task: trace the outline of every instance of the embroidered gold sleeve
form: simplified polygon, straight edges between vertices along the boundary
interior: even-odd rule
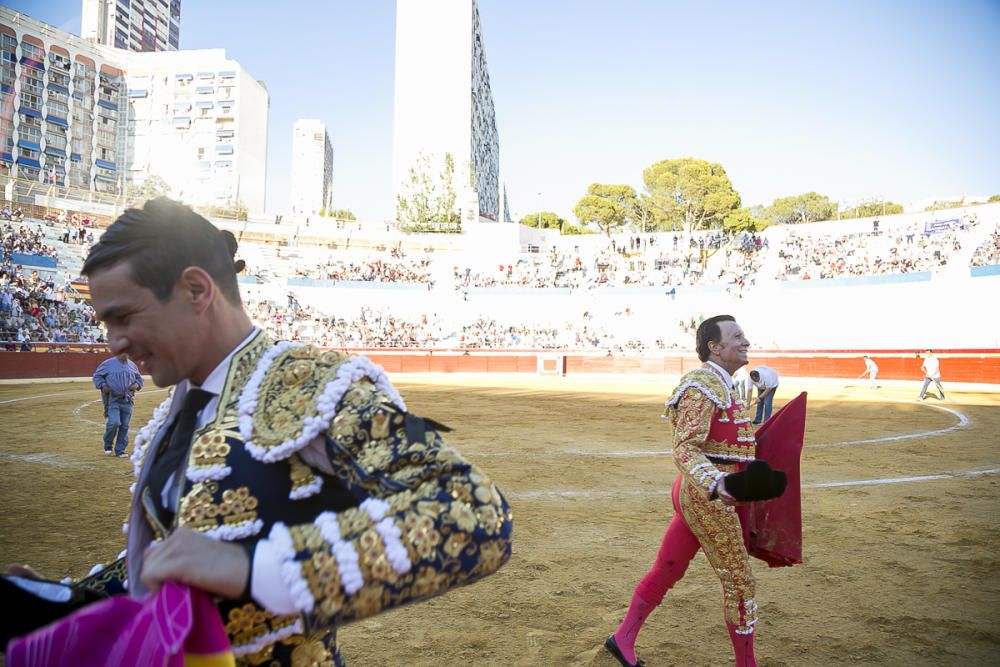
[[[704,449],[716,406],[704,393],[691,386],[683,392],[673,413],[674,437],[673,455],[680,472],[695,486],[704,490],[706,495],[711,495],[720,478],[725,475],[704,454]]]
[[[72,584],[75,588],[82,588],[106,595],[121,594],[127,592],[127,573],[126,560],[124,556],[121,557],[97,570],[88,575]]]
[[[496,571],[510,556],[512,517],[506,500],[489,478],[446,443],[435,430],[414,429],[413,417],[400,410],[383,393],[364,381],[356,383],[346,395],[327,435],[333,467],[346,487],[364,500],[360,506],[339,513],[323,512],[314,523],[287,527],[275,526],[271,540],[287,539],[282,548],[287,555],[282,571],[297,606],[316,625],[336,625],[443,592]]]

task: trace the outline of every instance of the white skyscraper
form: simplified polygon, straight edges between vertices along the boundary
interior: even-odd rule
[[[0,178],[12,177],[25,182],[42,182],[57,186],[114,195],[122,190],[126,159],[126,87],[120,51],[94,45],[76,36],[0,5],[0,147]]]
[[[499,141],[478,9],[475,0],[397,0],[394,108],[393,171],[394,197],[406,192],[411,170],[426,162],[432,177],[442,172],[446,153],[454,159],[453,185],[459,207],[466,209],[475,203],[481,216],[494,220],[502,220],[502,210],[499,198]],[[468,220],[470,211],[462,210],[463,219]]]
[[[176,51],[179,47],[179,32],[181,0],[82,0],[81,36],[94,43],[134,51]]]
[[[333,149],[330,139],[323,122],[315,119],[299,119],[293,125],[291,184],[291,210],[293,214],[316,215],[322,210],[330,211],[332,200]]]
[[[171,194],[189,203],[216,206],[227,209],[245,208],[253,215],[264,214],[266,182],[268,89],[220,49],[157,53],[127,53],[125,58],[130,121],[129,181],[138,184],[151,175],[161,176],[171,188]]]
[[[98,45],[0,5],[0,143],[0,176],[113,195],[125,193],[130,185],[139,185],[150,176],[160,176],[170,187],[170,195],[190,204],[232,209],[242,206],[254,215],[264,213],[266,181],[268,90],[221,49],[140,53]]]

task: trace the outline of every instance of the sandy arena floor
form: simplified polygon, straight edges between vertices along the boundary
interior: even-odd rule
[[[1000,629],[994,617],[1000,605],[1000,558],[1000,394],[952,390],[948,402],[914,401],[918,386],[890,386],[874,391],[859,384],[783,382],[776,407],[806,388],[810,393],[807,439],[803,460],[805,563],[794,568],[769,569],[755,561],[761,617],[756,643],[761,666],[836,665],[996,665],[1000,651]],[[532,377],[484,381],[445,376],[398,381],[411,410],[454,427],[450,440],[488,472],[507,495],[515,512],[515,556],[498,574],[469,587],[344,628],[340,635],[344,654],[352,666],[563,665],[616,667],[600,645],[624,615],[633,587],[651,563],[672,511],[667,493],[677,472],[669,455],[670,427],[658,417],[671,381],[577,380]],[[0,563],[27,562],[52,578],[84,575],[93,563],[109,560],[124,547],[121,531],[131,480],[130,462],[101,455],[102,416],[98,393],[84,383],[0,384],[0,467]],[[733,661],[721,615],[721,586],[701,555],[640,634],[637,649],[648,665],[727,665]],[[165,394],[152,390],[139,394],[132,436]]]

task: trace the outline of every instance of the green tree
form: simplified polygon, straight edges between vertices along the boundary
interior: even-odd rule
[[[987,201],[987,203],[989,203],[1000,202],[1000,194],[997,194],[990,196]]]
[[[520,221],[520,224],[529,227],[547,229],[561,229],[566,225],[568,225],[567,221],[554,212],[538,212],[524,216]]]
[[[771,221],[778,224],[792,224],[813,222],[832,219],[836,216],[837,205],[826,196],[812,191],[804,194],[776,199],[768,209],[768,216]]]
[[[638,231],[645,232],[650,229],[656,229],[656,208],[651,197],[644,193],[640,193],[637,197],[632,208],[632,222],[636,227]]]
[[[396,218],[399,225],[406,231],[460,231],[461,219],[455,208],[456,196],[453,185],[454,159],[450,153],[445,153],[443,168],[435,177],[433,173],[430,158],[422,151],[409,171],[409,180],[403,192],[397,196]]]
[[[457,198],[453,185],[454,169],[454,158],[450,152],[445,152],[444,157],[444,165],[439,177],[442,193],[437,202],[436,216],[447,228],[460,227],[460,215],[455,206]],[[470,167],[470,177],[471,185],[475,190],[475,175]]]
[[[635,190],[631,186],[625,185],[609,185],[597,183],[592,183],[588,188],[587,192],[572,210],[582,226],[593,224],[598,226],[606,235],[610,236],[612,230],[618,229],[632,221],[638,201]]]
[[[925,208],[926,212],[962,207],[966,205],[963,197],[962,199],[953,201],[937,200]]]
[[[903,206],[895,203],[886,201],[887,202],[868,202],[840,211],[839,218],[846,219],[872,217],[884,215],[893,215],[903,213]]]
[[[643,171],[643,181],[649,196],[649,207],[659,229],[674,229],[683,228],[689,231],[720,227],[727,214],[741,207],[740,197],[733,187],[723,167],[719,164],[687,157],[673,160],[666,160],[655,163]]]
[[[337,220],[352,221],[357,220],[355,216],[349,209],[335,209],[327,212],[327,216]]]
[[[730,234],[736,234],[743,231],[748,231],[754,233],[761,231],[771,224],[767,219],[754,214],[753,209],[745,207],[729,212],[723,221],[722,226],[725,231]]]
[[[171,192],[171,188],[161,176],[152,174],[145,178],[141,184],[129,183],[127,193],[127,198],[130,203],[141,203],[147,200],[162,196],[170,196]]]

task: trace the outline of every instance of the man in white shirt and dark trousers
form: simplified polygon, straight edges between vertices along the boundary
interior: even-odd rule
[[[864,355],[865,370],[861,377],[865,375],[869,375],[872,389],[877,389],[876,378],[879,370],[877,364],[871,359],[869,355]]]
[[[772,413],[773,396],[778,386],[778,375],[774,369],[766,366],[759,366],[750,372],[750,381],[758,390],[757,406],[756,415],[753,424],[758,425],[763,421],[769,419]]]
[[[945,400],[945,394],[941,382],[940,367],[939,360],[933,354],[932,349],[926,350],[924,359],[921,368],[924,373],[924,382],[919,397],[920,401],[925,399],[927,390],[932,381],[941,395],[939,400]]]

